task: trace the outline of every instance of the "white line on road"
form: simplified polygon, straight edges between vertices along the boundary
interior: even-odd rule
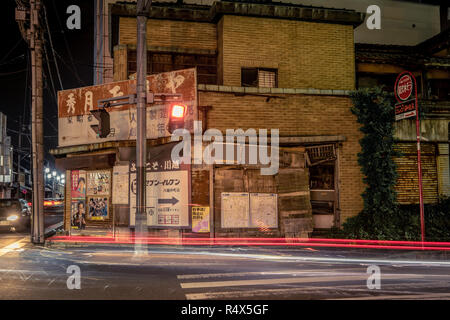
[[[10,252],[15,251],[21,248],[26,245],[26,242],[23,241],[28,239],[28,237],[25,237],[20,240],[15,242],[0,249],[0,256],[2,256]]]
[[[427,266],[446,267],[450,267],[450,261],[428,260],[397,260],[375,259],[353,258],[314,257],[298,256],[281,256],[258,254],[221,253],[208,252],[188,252],[192,255],[211,255],[247,259],[255,259],[279,261],[284,261],[324,262],[347,263],[356,263],[365,265],[368,264],[376,264],[381,265],[385,264],[392,265],[392,264],[399,265],[412,265]],[[179,254],[179,252],[167,251],[161,251],[158,253]]]
[[[245,280],[216,281],[206,282],[194,282],[180,283],[181,288],[185,289],[198,288],[224,287],[237,286],[269,285],[275,284],[276,285],[280,284],[301,283],[328,282],[357,281],[364,281],[364,284],[367,279],[367,274],[360,274],[362,275],[331,277],[327,276],[323,277],[314,277],[292,278],[261,279]],[[384,275],[382,279],[395,279],[404,278],[411,279],[410,275]],[[418,276],[418,278],[422,278],[425,276]]]
[[[349,268],[345,269],[333,269],[333,271],[316,269],[302,270],[304,269],[268,271],[250,272],[223,273],[192,274],[178,275],[177,274],[177,278],[181,280],[184,279],[201,279],[219,277],[237,277],[259,275],[263,276],[266,275],[290,275],[294,276],[298,274],[304,275],[305,274],[318,275],[322,274],[333,275],[356,275],[360,274],[366,270],[364,269],[352,269]],[[347,270],[354,270],[354,271],[358,270],[361,272],[352,272],[354,273],[346,272],[333,272],[339,270],[343,271]]]
[[[365,285],[343,285],[338,288],[329,286],[314,286],[297,288],[275,289],[263,289],[235,291],[229,291],[197,293],[185,294],[187,300],[195,300],[218,299],[237,298],[241,299],[250,298],[258,296],[282,295],[307,294],[324,294],[324,292],[319,292],[326,290],[343,293],[357,293],[355,292],[373,293],[368,289],[363,286]],[[412,292],[398,291],[390,291],[385,293],[404,295],[409,294],[413,294]]]
[[[390,300],[419,299],[423,300],[423,299],[427,300],[446,299],[446,300],[450,299],[450,293],[428,293],[424,294],[420,294],[398,295],[384,295],[365,297],[342,298],[332,299],[328,299],[331,300],[384,300],[382,299]]]

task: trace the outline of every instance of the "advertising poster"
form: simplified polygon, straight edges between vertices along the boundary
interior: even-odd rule
[[[86,172],[82,170],[73,170],[75,171],[71,171],[71,198],[74,199],[84,199],[86,195]]]
[[[80,199],[78,200],[72,200],[71,203],[71,227],[74,229],[81,229],[79,230],[85,229],[86,223],[86,204],[84,199]]]
[[[96,195],[100,195],[109,196],[110,190],[111,174],[109,170],[99,170],[97,171],[89,171],[87,174],[87,193],[89,196]]]
[[[109,214],[109,197],[105,197],[89,196],[88,199],[88,218],[92,220],[102,220],[108,218]]]
[[[206,233],[210,232],[210,222],[209,207],[192,207],[192,232],[201,233],[205,232]]]

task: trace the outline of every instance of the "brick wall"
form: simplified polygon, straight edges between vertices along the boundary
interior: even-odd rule
[[[166,20],[153,20],[149,19],[147,25],[147,46],[172,47],[193,49],[217,50],[217,33],[215,24],[194,22],[190,22]],[[135,18],[129,18],[121,17],[119,31],[119,44],[136,44],[136,33],[137,27]]]
[[[285,88],[349,89],[354,89],[355,77],[353,31],[353,26],[275,19],[233,16],[224,16],[220,22],[218,30],[223,32],[222,38],[219,42],[219,52],[223,51],[218,64],[223,63],[223,84],[229,86],[241,86],[241,67],[255,67],[278,68],[278,87]]]
[[[226,15],[217,24],[207,23],[165,20],[149,20],[147,27],[148,40],[146,45],[169,48],[177,48],[207,50],[217,50],[218,58],[217,70],[218,74],[218,83],[229,86],[241,86],[241,67],[257,67],[278,69],[278,88],[305,88],[354,90],[355,78],[353,27],[348,25],[344,25],[253,17],[231,16]],[[119,44],[136,45],[136,19],[120,17]]]
[[[357,162],[357,154],[360,150],[359,140],[362,136],[355,118],[350,112],[351,100],[345,96],[304,95],[300,94],[277,94],[278,98],[272,98],[267,102],[267,97],[250,95],[238,96],[229,93],[217,92],[199,91],[199,105],[207,105],[212,106],[207,115],[207,127],[221,130],[241,128],[245,130],[249,128],[260,128],[279,129],[281,136],[343,135],[347,139],[339,148],[339,160],[341,223],[347,218],[359,214],[363,204],[360,195],[364,189],[360,168]]]

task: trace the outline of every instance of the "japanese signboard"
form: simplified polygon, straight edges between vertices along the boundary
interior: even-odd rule
[[[194,206],[196,207],[192,207],[192,231],[196,233],[209,232],[210,232],[210,220],[209,207],[198,207]]]
[[[416,108],[417,100],[416,87],[416,82],[413,75],[408,72],[404,72],[399,75],[394,88],[395,92],[395,96],[398,102],[395,106],[395,120],[397,121],[408,118],[416,116],[417,111]]]
[[[231,192],[229,193],[221,193],[221,222],[222,228],[249,228],[249,193],[241,193]]]
[[[146,165],[146,197],[147,225],[155,227],[190,227],[189,215],[190,211],[189,205],[190,193],[190,174],[188,165],[180,164],[172,161],[170,155],[175,142],[170,144],[164,145],[152,148],[151,159]],[[135,226],[136,202],[136,165],[134,161],[130,161],[130,168],[129,198],[130,208],[130,225]]]
[[[128,204],[129,177],[129,166],[125,165],[120,166],[114,166],[113,171],[113,178],[112,199],[112,204]]]
[[[230,192],[230,193],[221,193],[221,216],[222,228],[258,228],[261,230],[265,230],[271,228],[277,228],[278,226],[277,194],[267,193],[248,193]]]
[[[250,193],[250,207],[251,227],[263,229],[272,228],[278,228],[277,207],[277,194],[267,193]]]
[[[136,94],[136,80],[127,80],[99,85],[60,91],[58,93],[58,142],[59,146],[79,145],[109,141],[130,140],[136,140],[136,105],[127,104],[122,106],[106,108],[110,115],[110,123],[111,133],[105,138],[99,138],[90,126],[96,125],[97,121],[90,111],[98,109],[97,104],[98,100]],[[197,102],[196,69],[187,69],[147,76],[147,89],[153,93],[182,94],[183,102],[189,108],[185,120],[185,127],[189,130],[193,131],[193,122],[197,117]],[[152,139],[171,136],[168,130],[170,103],[156,103],[147,106],[147,138]]]

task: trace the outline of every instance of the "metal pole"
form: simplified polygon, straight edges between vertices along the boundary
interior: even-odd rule
[[[421,234],[422,246],[425,239],[424,214],[423,191],[422,180],[421,155],[420,138],[420,126],[419,113],[417,95],[417,85],[416,81],[414,77],[413,78],[415,83],[414,88],[415,86],[415,98],[416,120],[416,125],[417,147],[418,170],[419,195],[420,211]]]
[[[44,244],[43,200],[44,196],[43,149],[43,98],[42,75],[42,44],[41,31],[39,21],[39,14],[41,7],[41,0],[31,0],[30,5],[31,22],[30,25],[30,42],[32,73],[32,154],[33,176],[33,202],[32,206],[33,212],[32,235],[31,239],[34,244]]]
[[[137,82],[136,86],[137,94],[137,126],[136,149],[136,177],[137,179],[136,198],[135,233],[135,254],[143,254],[147,253],[147,249],[146,242],[141,240],[147,233],[146,194],[146,162],[147,158],[146,137],[146,90],[147,58],[146,32],[147,20],[147,15],[151,5],[151,1],[145,0],[138,0],[137,5]]]

